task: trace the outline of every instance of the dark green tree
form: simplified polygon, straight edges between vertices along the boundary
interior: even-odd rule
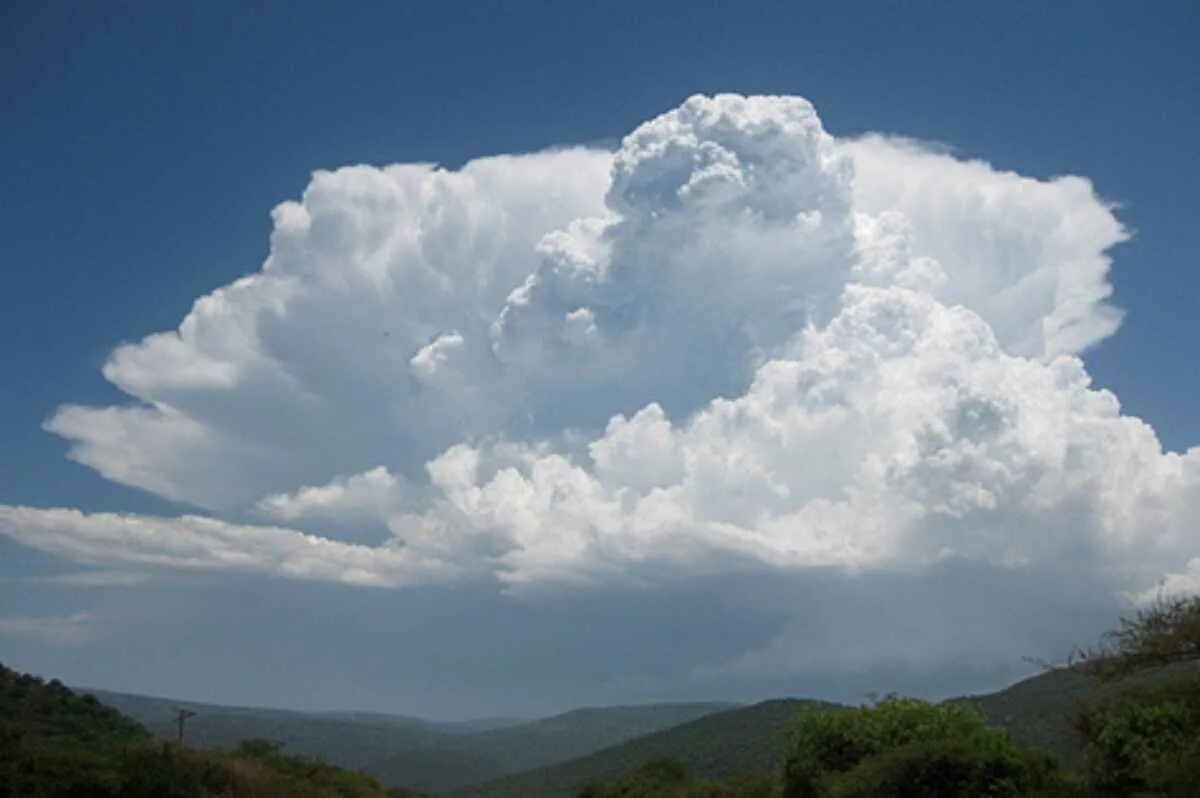
[[[1163,599],[1125,620],[1095,648],[1080,652],[1075,665],[1111,686],[1104,698],[1086,705],[1079,713],[1075,725],[1085,743],[1085,767],[1091,792],[1095,796],[1195,796],[1200,784],[1200,596]]]
[[[915,699],[890,697],[875,704],[848,711],[801,717],[784,773],[785,798],[967,798],[1049,794],[1058,789],[1057,767],[1052,759],[1018,744],[1004,731],[987,727],[981,715],[968,706],[948,704],[937,705]]]

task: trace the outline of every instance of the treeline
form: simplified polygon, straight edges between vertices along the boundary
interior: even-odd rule
[[[674,762],[652,762],[620,778],[584,788],[579,798],[977,798],[1194,798],[1200,794],[1200,609],[1200,597],[1164,601],[1126,621],[1095,648],[1080,653],[1069,666],[1100,679],[1111,687],[1079,705],[1072,720],[1082,742],[1081,755],[1068,763],[1013,738],[1007,731],[988,726],[981,714],[966,703],[934,704],[892,696],[867,707],[802,715],[796,722],[785,767],[779,772],[717,782],[696,777]]]

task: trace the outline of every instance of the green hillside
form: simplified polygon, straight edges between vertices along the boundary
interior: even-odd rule
[[[79,695],[55,680],[45,682],[35,676],[19,673],[0,664],[0,722],[12,732],[20,732],[43,740],[101,747],[149,740],[148,732],[132,720],[89,695]]]
[[[405,750],[436,750],[456,735],[418,719],[384,715],[329,715],[260,708],[233,707],[89,689],[99,700],[133,718],[160,739],[171,740],[176,737],[175,708],[181,707],[196,713],[187,722],[187,742],[193,747],[204,749],[228,749],[247,739],[269,740],[291,754],[318,758],[342,767],[361,770],[371,761]]]
[[[972,704],[981,712],[990,724],[1007,730],[1017,739],[1068,760],[1076,758],[1082,745],[1082,740],[1073,724],[1073,719],[1085,701],[1108,689],[1096,679],[1077,670],[1059,669],[1040,674],[993,693],[956,699],[952,701]]]
[[[370,713],[310,713],[205,704],[98,690],[89,691],[101,701],[131,716],[162,740],[175,738],[174,709],[181,706],[197,713],[187,721],[188,744],[202,749],[228,749],[247,739],[267,739],[291,754],[318,758],[341,767],[366,772],[387,784],[428,791],[448,791],[522,771],[576,758],[630,739],[728,708],[728,704],[688,703],[582,709],[534,721],[470,721],[459,723],[435,722],[405,716]]]
[[[79,695],[55,680],[47,681],[0,666],[0,798],[264,798],[394,798],[403,792],[387,792],[376,780],[313,760],[284,755],[267,742],[250,742],[231,752],[201,753],[165,743],[155,743],[147,731],[133,721],[89,695]]]
[[[681,764],[688,772],[702,778],[723,779],[737,775],[776,771],[784,760],[786,737],[800,711],[838,707],[821,702],[783,699],[714,714],[689,723],[644,736],[580,758],[475,785],[456,794],[465,798],[507,798],[572,795],[588,784],[610,780],[650,762],[667,760]],[[1136,685],[1168,676],[1172,671],[1162,671],[1117,685],[1107,684],[1076,669],[1048,671],[993,693],[954,699],[946,703],[968,703],[976,707],[990,724],[1010,732],[1014,738],[1072,762],[1078,758],[1083,742],[1072,721],[1086,702],[1113,696]]]
[[[1098,701],[1113,700],[1127,693],[1156,685],[1197,669],[1196,663],[1182,663],[1133,675],[1118,682],[1107,681],[1086,673],[1080,668],[1050,670],[993,693],[966,697],[954,700],[973,704],[991,724],[1009,731],[1015,738],[1071,762],[1077,759],[1083,746],[1083,739],[1074,721],[1085,707]]]
[[[388,783],[401,783],[431,791],[453,790],[510,774],[574,759],[625,741],[729,708],[727,704],[692,703],[628,706],[582,709],[497,730],[461,736],[436,748],[425,750],[409,750],[367,763],[363,769]]]
[[[668,704],[585,709],[529,722],[436,723],[402,716],[362,713],[317,714],[185,703],[196,714],[189,722],[188,741],[215,748],[211,752],[154,740],[145,728],[95,697],[0,666],[0,798],[380,798],[412,795],[409,788],[467,798],[528,798],[585,795],[594,798],[776,798],[781,794],[863,798],[909,795],[1023,795],[1059,798],[1087,795],[1193,795],[1200,769],[1200,598],[1179,598],[1145,608],[1076,659],[1073,667],[1051,670],[994,693],[951,699],[940,704],[893,696],[856,709],[820,701],[781,699],[731,709],[721,704]],[[181,701],[102,692],[103,699],[147,720],[160,737],[174,738],[173,714]],[[370,775],[335,766],[298,752],[340,759],[346,764],[386,776],[397,788],[389,791]],[[913,793],[934,784],[941,791]]]
[[[515,775],[466,789],[455,794],[464,798],[526,798],[530,796],[570,796],[587,784],[613,778],[651,761],[668,760],[680,763],[689,771],[703,777],[722,779],[742,774],[773,771],[781,766],[785,757],[788,731],[803,712],[837,710],[838,705],[825,702],[793,699],[779,699],[710,715],[637,738],[572,761]]]
[[[643,738],[574,762],[496,782],[468,794],[477,797],[578,795],[587,798],[777,798],[781,795],[838,798],[873,798],[915,796],[1023,795],[1032,798],[1078,798],[1082,796],[1195,796],[1200,772],[1200,596],[1163,597],[1125,618],[1095,646],[1075,653],[1071,667],[1054,669],[991,694],[954,699],[937,704],[894,696],[851,710],[790,714],[791,740],[783,768],[735,781],[711,781],[714,771],[688,747],[671,740],[677,729]],[[723,714],[706,719],[708,740],[727,738]],[[603,773],[620,760],[630,763],[626,769]],[[723,762],[738,760],[742,752],[733,751]],[[703,736],[692,744],[711,745]]]

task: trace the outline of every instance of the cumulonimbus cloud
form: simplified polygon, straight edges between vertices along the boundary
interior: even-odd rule
[[[1128,234],[1086,178],[1031,179],[890,136],[834,139],[802,98],[699,96],[631,132],[615,153],[581,148],[477,160],[454,172],[423,164],[317,172],[301,200],[276,207],[270,253],[261,270],[199,299],[180,327],[115,349],[103,374],[135,401],[122,407],[60,407],[46,427],[72,442],[71,457],[112,479],[228,517],[289,524],[287,529],[203,518],[153,519],[10,507],[0,527],[27,544],[93,562],[235,567],[368,584],[399,584],[443,578],[498,578],[514,585],[603,580],[656,572],[718,571],[734,562],[769,568],[916,569],[957,557],[1017,570],[1032,563],[1086,571],[1117,591],[1144,592],[1200,552],[1200,451],[1165,453],[1150,426],[1121,412],[1115,395],[1092,387],[1081,354],[1118,330],[1121,313],[1109,303],[1110,249]],[[381,546],[315,538],[302,530],[361,541],[372,528]]]

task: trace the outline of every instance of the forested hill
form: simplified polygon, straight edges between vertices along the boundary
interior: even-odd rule
[[[249,741],[229,752],[202,753],[155,741],[139,724],[89,695],[78,694],[55,680],[47,681],[0,666],[0,798],[214,798],[392,798],[406,794],[402,791],[388,791],[374,779],[314,761],[286,756],[264,741]]]
[[[286,752],[313,757],[371,774],[385,783],[436,793],[460,791],[472,796],[565,795],[581,785],[622,773],[646,761],[665,758],[679,761],[700,776],[719,778],[745,772],[764,772],[776,769],[783,759],[787,733],[798,711],[835,705],[786,698],[740,708],[719,704],[671,704],[583,709],[535,721],[489,721],[482,732],[476,723],[439,723],[406,716],[366,713],[309,713],[191,703],[96,690],[98,698],[130,714],[162,739],[174,737],[173,708],[182,705],[198,712],[189,722],[188,737],[193,746],[226,749],[249,737],[277,742]],[[1070,719],[1081,702],[1099,688],[1092,679],[1074,671],[1051,671],[994,693],[957,699],[975,704],[990,722],[1039,747],[1070,759],[1081,743]]]
[[[789,735],[802,712],[837,710],[839,705],[792,699],[781,699],[719,713],[625,742],[585,757],[475,785],[456,794],[457,798],[522,798],[533,795],[551,798],[578,795],[587,785],[606,782],[650,763],[669,761],[696,777],[721,780],[736,776],[777,773],[786,756]],[[1057,756],[1067,763],[1077,762],[1085,743],[1075,722],[1083,706],[1116,697],[1140,686],[1153,686],[1183,671],[1200,667],[1194,663],[1156,670],[1119,683],[1106,683],[1078,669],[1052,669],[993,693],[953,699],[944,703],[973,705],[991,726],[1005,730],[1016,739]]]
[[[99,699],[133,717],[162,739],[174,739],[173,709],[180,705],[197,713],[188,722],[188,744],[205,749],[231,748],[244,739],[261,738],[277,744],[288,753],[308,756],[373,775],[385,783],[429,791],[447,791],[579,757],[622,742],[729,708],[729,703],[674,703],[581,709],[533,721],[500,721],[436,722],[406,716],[371,713],[313,713],[196,703],[98,690],[91,690]]]
[[[1019,682],[993,693],[952,699],[974,705],[991,725],[1007,730],[1017,739],[1071,762],[1080,755],[1084,741],[1074,720],[1087,704],[1112,699],[1131,691],[1153,686],[1187,673],[1200,674],[1200,663],[1190,662],[1155,669],[1128,677],[1118,682],[1107,682],[1078,668],[1057,668]]]
[[[789,730],[802,713],[838,709],[839,705],[824,702],[794,699],[779,699],[717,713],[631,740],[578,759],[547,768],[533,770],[457,792],[461,798],[521,798],[525,796],[570,796],[586,784],[611,778],[651,761],[668,760],[679,763],[692,772],[709,778],[725,778],[741,774],[770,772],[781,767],[786,754]]]
[[[264,739],[276,744],[288,753],[319,758],[342,767],[360,769],[373,760],[403,749],[427,749],[439,747],[452,734],[420,720],[401,716],[379,715],[356,716],[298,712],[260,708],[227,706],[97,690],[87,690],[101,701],[132,717],[160,739],[169,740],[176,736],[175,707],[183,707],[195,713],[187,722],[187,741],[190,746],[207,750],[230,748],[247,739]]]
[[[129,718],[99,701],[94,696],[77,694],[56,680],[46,682],[34,676],[16,672],[0,664],[0,722],[9,734],[27,734],[44,740],[101,747],[149,740],[149,736],[145,729]]]

